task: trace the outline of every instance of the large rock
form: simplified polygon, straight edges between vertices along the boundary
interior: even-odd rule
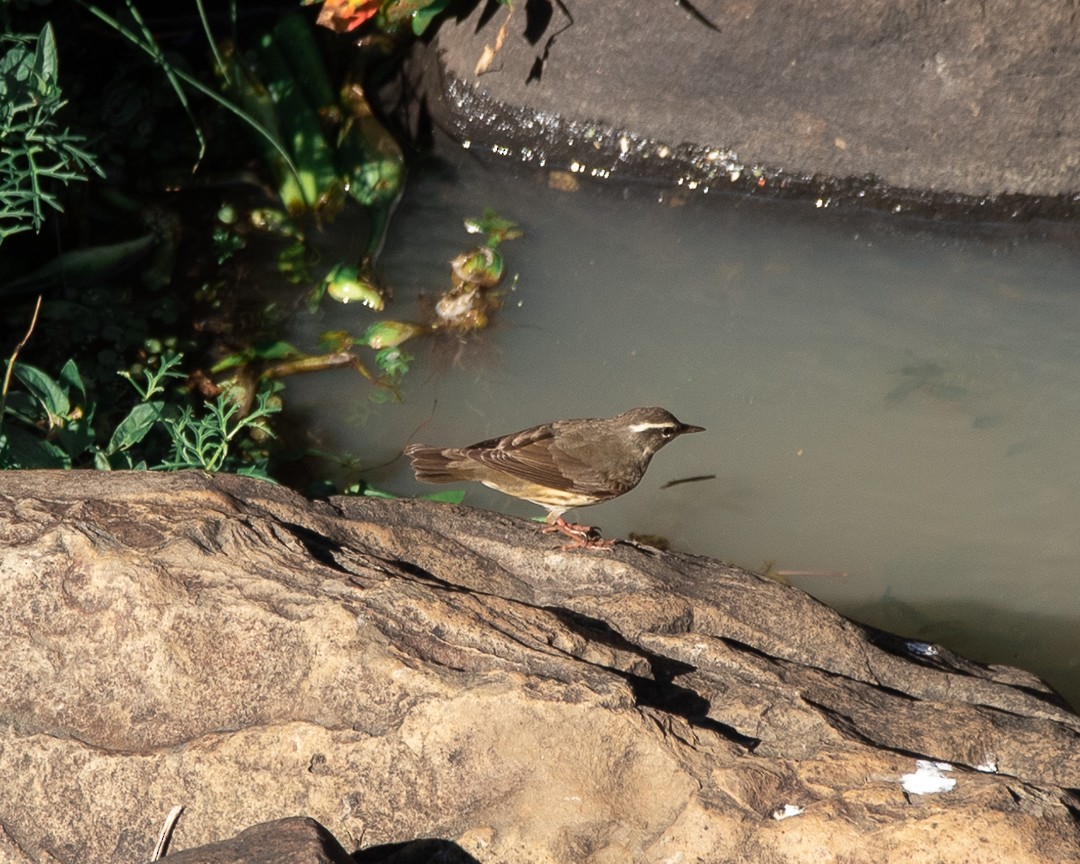
[[[762,3],[757,0],[563,3],[543,1],[517,4],[500,49],[484,73],[476,74],[487,47],[494,48],[507,12],[491,3],[476,3],[465,17],[443,23],[434,42],[415,65],[414,83],[434,115],[477,149],[598,176],[653,174],[684,177],[696,186],[779,194],[808,193],[824,196],[824,204],[846,200],[904,209],[999,216],[1076,213],[1080,178],[1080,113],[1071,108],[1080,89],[1080,49],[1075,8],[1054,0],[963,3],[910,0]]]
[[[1080,786],[1080,720],[1039,680],[1015,669],[975,665],[930,644],[910,643],[850,622],[799,591],[713,561],[622,543],[611,551],[566,551],[531,523],[490,513],[424,502],[342,499],[313,503],[268,483],[195,474],[0,473],[0,859],[19,862],[145,861],[169,807],[185,806],[172,842],[174,852],[230,837],[250,825],[289,816],[316,818],[349,850],[426,838],[481,862],[747,861],[1080,862],[1075,788]]]
[[[290,817],[251,827],[228,839],[172,854],[169,858],[169,864],[287,864],[356,864],[323,826],[308,818]]]

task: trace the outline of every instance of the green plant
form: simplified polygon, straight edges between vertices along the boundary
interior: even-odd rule
[[[268,416],[279,411],[281,407],[271,401],[274,392],[266,388],[257,394],[255,408],[246,414],[242,413],[241,407],[227,387],[220,393],[215,401],[207,404],[203,414],[197,417],[191,406],[183,406],[178,417],[165,419],[164,423],[172,441],[171,453],[159,467],[169,470],[199,469],[211,472],[223,471],[268,479],[266,457],[250,462],[244,462],[242,453],[237,453],[237,436],[242,432],[257,432],[271,437],[273,433],[264,421]]]
[[[166,398],[168,380],[186,378],[178,369],[183,357],[177,354],[135,376],[127,371],[120,373],[138,393],[140,399],[114,427],[105,444],[103,433],[95,427],[99,408],[88,398],[87,390],[74,359],[67,361],[56,378],[31,365],[10,358],[0,403],[0,469],[17,469],[94,467],[100,470],[126,469],[227,471],[266,478],[266,455],[250,453],[249,439],[239,437],[243,431],[273,436],[264,419],[281,409],[272,402],[273,384],[258,394],[256,408],[245,415],[229,390],[224,390],[199,415],[190,404],[180,405]],[[150,433],[157,426],[165,434],[151,438]],[[22,386],[12,389],[12,381]]]
[[[380,349],[376,354],[376,363],[389,379],[391,383],[396,383],[406,374],[413,359],[411,355],[396,346]]]
[[[95,427],[96,405],[89,400],[83,379],[74,360],[67,360],[56,379],[30,364],[10,360],[0,412],[0,468],[72,468],[90,464],[101,470],[115,468],[147,468],[145,460],[132,456],[132,448],[141,443],[154,424],[161,418],[166,402],[152,398],[165,390],[160,383],[167,377],[184,377],[172,369],[180,361],[178,356],[164,362],[159,369],[146,372],[147,382],[145,386],[134,383],[142,398],[117,426],[104,446],[98,443]],[[11,376],[24,388],[10,390]]]
[[[9,362],[3,402],[0,408],[0,468],[71,468],[93,445],[93,410],[85,409],[85,387],[74,361],[68,360],[56,380],[35,367],[20,362]],[[13,378],[23,389],[9,390]]]
[[[153,60],[165,76],[181,105],[191,120],[192,128],[199,144],[197,162],[201,162],[205,154],[206,145],[205,136],[187,97],[185,86],[201,94],[245,123],[272,148],[294,174],[297,170],[288,153],[271,130],[266,128],[258,117],[237,106],[189,73],[170,62],[150,29],[146,25],[134,0],[124,0],[124,8],[133,25],[129,26],[87,0],[78,0],[79,4]],[[223,59],[211,34],[203,3],[199,0],[196,5],[217,69],[223,68]]]
[[[0,60],[0,156],[0,240],[21,231],[40,230],[48,210],[62,211],[55,185],[84,180],[92,173],[104,176],[93,156],[79,146],[84,138],[56,125],[56,115],[65,104],[58,83],[58,57],[52,28],[48,23],[36,37],[24,35],[0,37],[0,41],[10,45]]]
[[[113,432],[104,454],[106,458],[120,455],[125,461],[124,467],[147,469],[146,460],[134,461],[129,452],[134,446],[143,442],[152,428],[162,417],[166,409],[166,401],[154,397],[167,391],[163,383],[170,378],[184,379],[185,375],[177,369],[184,355],[178,354],[164,359],[157,368],[147,368],[143,370],[145,385],[139,383],[131,373],[125,371],[118,373],[131,383],[141,397],[140,403],[134,406]],[[111,463],[102,465],[96,455],[95,467],[107,469],[113,467]]]

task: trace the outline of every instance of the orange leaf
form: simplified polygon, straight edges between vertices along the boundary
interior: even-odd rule
[[[317,19],[317,24],[339,33],[354,30],[377,13],[380,6],[380,0],[324,0],[323,6]]]

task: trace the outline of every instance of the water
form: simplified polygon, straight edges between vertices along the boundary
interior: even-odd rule
[[[435,491],[414,481],[399,451],[410,440],[458,446],[555,418],[610,415],[635,405],[661,405],[708,432],[678,440],[658,455],[640,487],[620,500],[570,514],[618,538],[632,531],[665,536],[673,546],[750,567],[820,572],[789,579],[843,612],[912,637],[939,641],[976,659],[1020,665],[1046,677],[1074,703],[1080,705],[1080,451],[1080,298],[1076,230],[1067,226],[983,228],[917,224],[795,203],[765,202],[607,185],[566,193],[547,188],[544,175],[510,163],[486,167],[462,151],[451,164],[414,173],[379,268],[396,289],[395,317],[418,317],[420,294],[431,296],[448,285],[448,260],[472,244],[461,219],[490,207],[519,222],[527,235],[502,247],[517,283],[485,332],[409,344],[416,358],[400,404],[374,404],[369,383],[351,371],[327,373],[289,382],[290,408],[326,449],[356,453],[380,487],[403,495]],[[358,307],[326,306],[317,318],[298,317],[293,338],[311,347],[322,329],[364,330],[374,314]],[[531,516],[543,511],[477,486],[467,504]],[[701,475],[715,478],[662,488],[667,481]]]

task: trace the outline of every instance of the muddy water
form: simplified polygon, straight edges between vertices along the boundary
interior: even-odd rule
[[[398,453],[407,440],[462,445],[554,418],[613,414],[633,405],[662,405],[709,432],[679,440],[659,454],[639,489],[615,502],[570,514],[620,538],[631,532],[666,536],[674,546],[758,569],[769,566],[843,612],[916,638],[940,642],[983,661],[1014,663],[1039,672],[1080,705],[1080,232],[1067,226],[962,227],[837,211],[825,202],[762,202],[607,183],[566,193],[548,188],[546,176],[510,163],[486,167],[464,150],[413,175],[380,267],[397,292],[392,312],[403,319],[420,315],[421,302],[448,284],[448,260],[471,244],[461,220],[490,207],[519,222],[527,235],[502,247],[515,282],[488,331],[409,345],[416,358],[399,404],[376,404],[369,383],[353,373],[332,373],[289,383],[291,409],[327,449],[356,453],[377,485],[403,495],[433,490],[415,483]],[[334,306],[295,321],[295,339],[311,344],[321,329],[363,330],[374,316],[362,308]],[[532,516],[538,508],[471,487],[466,504]],[[672,480],[703,476],[709,478],[663,488]]]

